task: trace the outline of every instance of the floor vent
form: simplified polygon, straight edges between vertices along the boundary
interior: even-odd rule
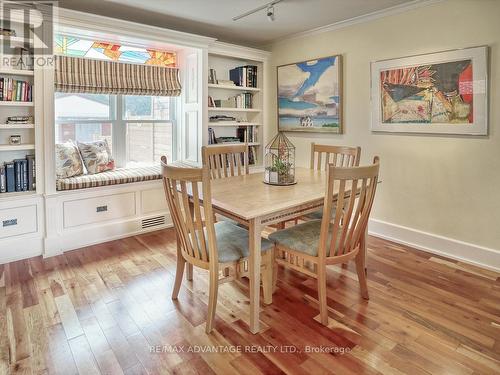
[[[142,220],[142,229],[150,228],[152,227],[165,225],[166,221],[166,217],[163,215],[161,216],[153,217],[146,219]]]

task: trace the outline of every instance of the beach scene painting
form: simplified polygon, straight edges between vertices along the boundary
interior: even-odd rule
[[[341,90],[341,75],[342,71],[341,56],[337,55],[277,67],[278,91],[278,119],[279,131],[323,132],[334,133],[342,133],[341,112],[342,105]]]

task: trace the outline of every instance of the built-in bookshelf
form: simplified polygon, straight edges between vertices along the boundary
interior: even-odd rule
[[[36,124],[34,92],[35,82],[35,70],[24,64],[30,60],[30,51],[22,49],[25,45],[25,39],[18,36],[0,36],[0,44],[8,43],[15,48],[16,55],[5,55],[0,64],[0,201],[12,198],[36,194]],[[22,26],[18,25],[18,33],[22,34]],[[23,64],[11,65],[16,61],[23,61]]]
[[[209,50],[208,58],[207,87],[208,91],[207,110],[208,117],[205,129],[207,136],[204,143],[210,145],[217,141],[217,144],[246,142],[249,146],[252,155],[250,159],[255,167],[262,166],[263,158],[264,130],[263,114],[264,104],[264,71],[267,60],[267,53],[259,50],[236,48],[231,45],[217,42],[214,47]]]

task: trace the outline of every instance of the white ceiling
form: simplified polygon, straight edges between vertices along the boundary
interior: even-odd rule
[[[264,10],[237,21],[232,21],[233,17],[269,2],[271,0],[84,0],[60,0],[58,5],[68,8],[173,29],[215,37],[221,40],[250,45],[266,45],[277,39],[300,32],[343,21],[403,4],[417,2],[414,0],[284,0],[275,6],[276,21],[272,22],[268,21]]]

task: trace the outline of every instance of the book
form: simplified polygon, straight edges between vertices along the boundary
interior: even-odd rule
[[[236,144],[237,144],[241,143],[238,137],[223,136],[225,137],[220,137],[216,138],[216,143]]]
[[[28,160],[26,159],[22,159],[21,162],[21,174],[22,172],[21,181],[21,189],[22,191],[26,191],[30,190],[28,184],[28,177],[29,173],[28,168]]]
[[[212,96],[208,96],[208,106],[211,107],[215,107],[215,102]]]
[[[7,162],[9,163],[5,163],[6,187],[6,191],[9,192],[15,192],[15,185],[16,187],[15,180],[15,173],[14,162]]]
[[[6,191],[6,179],[5,170],[5,166],[0,166],[0,193],[5,193]]]
[[[216,84],[218,83],[215,69],[209,69],[209,84]]]
[[[18,80],[14,80],[10,78],[0,78],[0,101],[15,101],[32,102],[32,86],[29,82],[25,81]]]
[[[208,144],[216,144],[217,142],[214,129],[212,128],[208,128]]]
[[[231,80],[219,80],[221,79],[217,80],[217,82],[219,85],[228,86],[236,86],[234,82]]]
[[[251,65],[245,65],[247,66],[242,66],[234,68],[229,71],[230,80],[234,82],[237,86],[248,87],[257,87],[257,66]]]
[[[22,159],[16,159],[15,161],[14,159],[15,187],[15,191],[18,192],[22,191],[22,187],[23,183],[22,180],[23,176],[22,169]]]
[[[35,156],[33,155],[27,155],[26,157],[27,161],[28,175],[28,190],[32,191],[36,190],[36,171]]]

